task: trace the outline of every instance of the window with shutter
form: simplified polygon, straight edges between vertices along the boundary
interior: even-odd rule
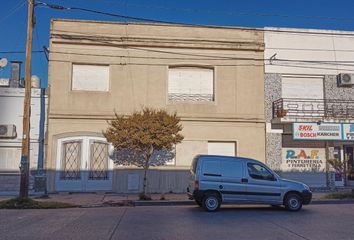
[[[170,101],[214,101],[214,69],[191,67],[178,67],[176,68],[170,68],[168,76],[168,97]]]
[[[102,91],[104,92],[109,91],[109,66],[95,65],[89,65],[73,64],[72,69],[72,90],[91,91]]]

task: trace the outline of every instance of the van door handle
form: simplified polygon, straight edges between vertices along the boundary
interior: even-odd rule
[[[246,178],[242,178],[241,181],[243,183],[248,183],[248,179]]]

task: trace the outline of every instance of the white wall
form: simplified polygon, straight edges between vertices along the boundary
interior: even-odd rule
[[[353,66],[340,65],[344,63],[338,63],[340,61],[354,61],[354,32],[342,31],[303,29],[273,28],[265,28],[265,73],[299,74],[303,74],[336,75],[343,72],[349,72],[354,73],[354,63],[348,63]],[[275,54],[277,59],[283,59],[317,61],[338,61],[337,64],[293,62],[273,61],[273,65],[270,65],[269,58]]]
[[[22,137],[23,112],[24,96],[24,88],[0,88],[0,124],[12,124],[16,125],[16,130],[17,134],[16,138],[6,139],[0,138],[0,171],[18,171],[21,153]],[[31,139],[30,166],[32,170],[37,168],[38,155],[39,137],[40,128],[39,126],[40,116],[40,89],[32,89],[31,110]]]

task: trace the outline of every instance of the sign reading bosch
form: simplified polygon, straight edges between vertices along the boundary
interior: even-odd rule
[[[319,124],[315,123],[293,123],[293,139],[296,140],[342,140],[342,126],[341,124],[329,123],[323,123]]]

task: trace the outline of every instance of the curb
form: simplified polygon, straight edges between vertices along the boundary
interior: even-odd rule
[[[133,201],[134,206],[183,206],[196,205],[194,201],[176,200],[178,201],[159,200],[155,201],[157,200],[142,201],[138,200],[139,201]]]
[[[354,204],[354,200],[340,200],[334,199],[336,200],[317,200],[311,201],[310,206],[311,204],[315,205],[319,205],[332,204]]]
[[[195,202],[190,200],[190,201],[179,200],[177,201],[153,201],[155,200],[147,201],[141,201],[137,200],[139,201],[133,201],[133,205],[138,207],[139,206],[187,206],[196,205],[196,203]],[[310,205],[321,205],[340,204],[354,204],[354,200],[315,200],[311,202]],[[241,204],[244,205],[248,205],[246,204]],[[250,205],[254,205],[252,204],[250,203]]]

